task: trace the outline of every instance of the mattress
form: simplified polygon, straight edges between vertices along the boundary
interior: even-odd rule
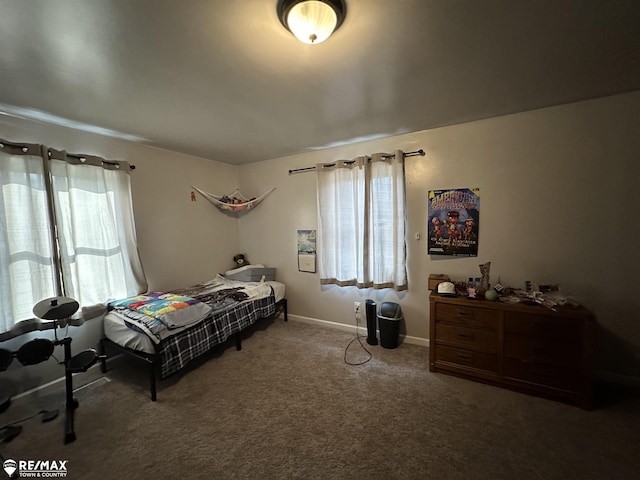
[[[114,310],[104,316],[104,332],[106,337],[123,347],[151,354],[156,352],[153,341],[146,335],[130,328],[126,325],[123,317]],[[272,287],[274,294],[276,303],[285,297],[285,284],[275,281],[265,281]],[[246,282],[237,282],[229,281],[230,284],[236,283],[239,285],[246,284]]]

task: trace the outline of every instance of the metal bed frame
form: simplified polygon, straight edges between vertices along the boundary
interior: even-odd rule
[[[156,353],[149,353],[138,351],[119,345],[104,336],[99,342],[100,353],[99,358],[101,362],[101,371],[103,374],[107,372],[106,361],[107,357],[106,352],[107,346],[127,355],[142,361],[146,363],[149,369],[150,389],[151,401],[157,401],[157,379],[160,378],[160,355]],[[275,312],[271,316],[265,318],[277,318],[282,313],[284,317],[284,322],[288,321],[287,299],[284,298],[275,303]],[[242,331],[236,333],[232,336],[235,340],[237,352],[242,349],[241,339]]]

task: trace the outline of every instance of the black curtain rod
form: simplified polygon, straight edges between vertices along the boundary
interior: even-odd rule
[[[289,169],[289,174],[305,172],[311,171],[315,171],[317,167],[309,167],[294,169]],[[419,150],[405,153],[405,157],[416,156],[424,156],[425,154],[424,149]],[[388,156],[384,156],[383,159],[390,158],[394,155],[390,155]],[[335,164],[326,164],[329,166],[334,166]]]
[[[69,157],[75,158],[79,160],[84,163],[87,157],[92,158],[96,158],[103,165],[109,165],[114,167],[119,168],[120,163],[127,163],[125,162],[111,161],[105,160],[99,157],[95,157],[90,155],[72,154],[67,153],[66,155]],[[135,165],[129,164],[129,169],[133,171],[136,167]]]
[[[126,162],[122,162],[105,160],[101,158],[90,155],[73,154],[65,153],[67,157],[75,158],[79,160],[84,163],[86,160],[86,158],[94,158],[100,161],[103,166],[107,165],[118,168],[121,163],[128,163]],[[1,139],[0,140],[0,150],[6,146],[20,149],[24,153],[28,153],[30,148],[38,148],[42,146],[38,144],[19,143],[11,142]],[[129,169],[133,171],[136,167],[135,165],[129,164]],[[51,157],[51,152],[49,148],[46,149],[49,151],[49,157]]]

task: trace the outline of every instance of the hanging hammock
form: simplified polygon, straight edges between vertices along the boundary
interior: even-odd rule
[[[217,207],[224,212],[240,212],[252,209],[256,206],[268,195],[275,190],[275,187],[268,191],[258,197],[247,198],[241,194],[240,190],[238,189],[227,195],[222,195],[220,196],[208,193],[201,190],[194,186],[190,186]]]

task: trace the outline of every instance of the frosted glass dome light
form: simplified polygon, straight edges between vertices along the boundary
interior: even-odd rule
[[[335,30],[341,24],[344,17],[344,2],[341,0],[280,0],[278,4],[278,12],[282,23],[288,29],[303,43],[312,44],[320,43],[327,39]]]

